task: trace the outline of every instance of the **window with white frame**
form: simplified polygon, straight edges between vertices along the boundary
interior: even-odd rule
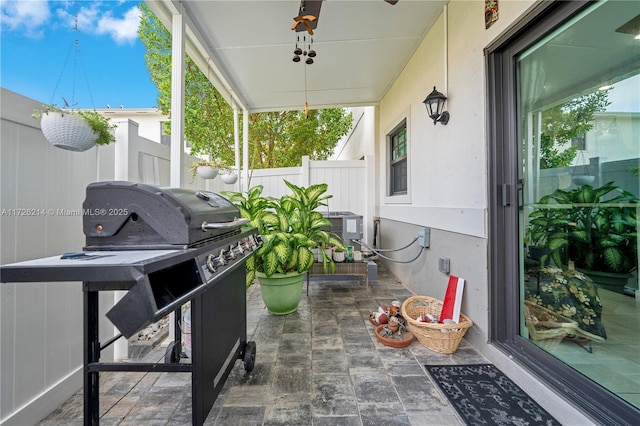
[[[408,179],[407,164],[407,144],[408,144],[406,119],[399,125],[388,135],[389,147],[389,194],[390,196],[407,194],[408,185],[407,184]]]

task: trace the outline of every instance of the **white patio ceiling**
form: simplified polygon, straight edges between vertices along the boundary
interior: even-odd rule
[[[325,0],[322,5],[313,39],[313,48],[318,52],[313,65],[306,65],[304,56],[298,64],[292,61],[297,35],[302,38],[306,33],[292,31],[293,18],[298,15],[300,0],[271,1],[161,0],[146,2],[167,28],[171,29],[172,14],[180,12],[184,15],[187,29],[187,52],[228,100],[234,98],[239,107],[246,108],[249,112],[302,109],[307,100],[310,108],[376,105],[400,73],[426,33],[441,13],[446,0],[401,0],[394,6],[382,0]]]

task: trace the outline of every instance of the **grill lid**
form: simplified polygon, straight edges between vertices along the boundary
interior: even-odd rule
[[[83,230],[86,237],[87,249],[123,249],[192,247],[231,233],[238,232],[242,222],[237,220],[240,216],[240,212],[233,204],[223,197],[211,192],[177,188],[162,188],[145,184],[123,181],[109,181],[89,184],[86,190],[86,198],[83,204]]]

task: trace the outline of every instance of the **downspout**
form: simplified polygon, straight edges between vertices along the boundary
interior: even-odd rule
[[[443,12],[444,24],[444,93],[446,97],[448,93],[448,4],[445,4]]]

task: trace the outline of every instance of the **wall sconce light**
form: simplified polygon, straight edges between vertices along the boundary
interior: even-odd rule
[[[445,102],[447,98],[446,96],[436,90],[435,85],[433,91],[427,96],[423,102],[425,105],[429,116],[434,122],[434,126],[438,121],[445,126],[448,122],[450,117],[448,111],[443,111]]]

